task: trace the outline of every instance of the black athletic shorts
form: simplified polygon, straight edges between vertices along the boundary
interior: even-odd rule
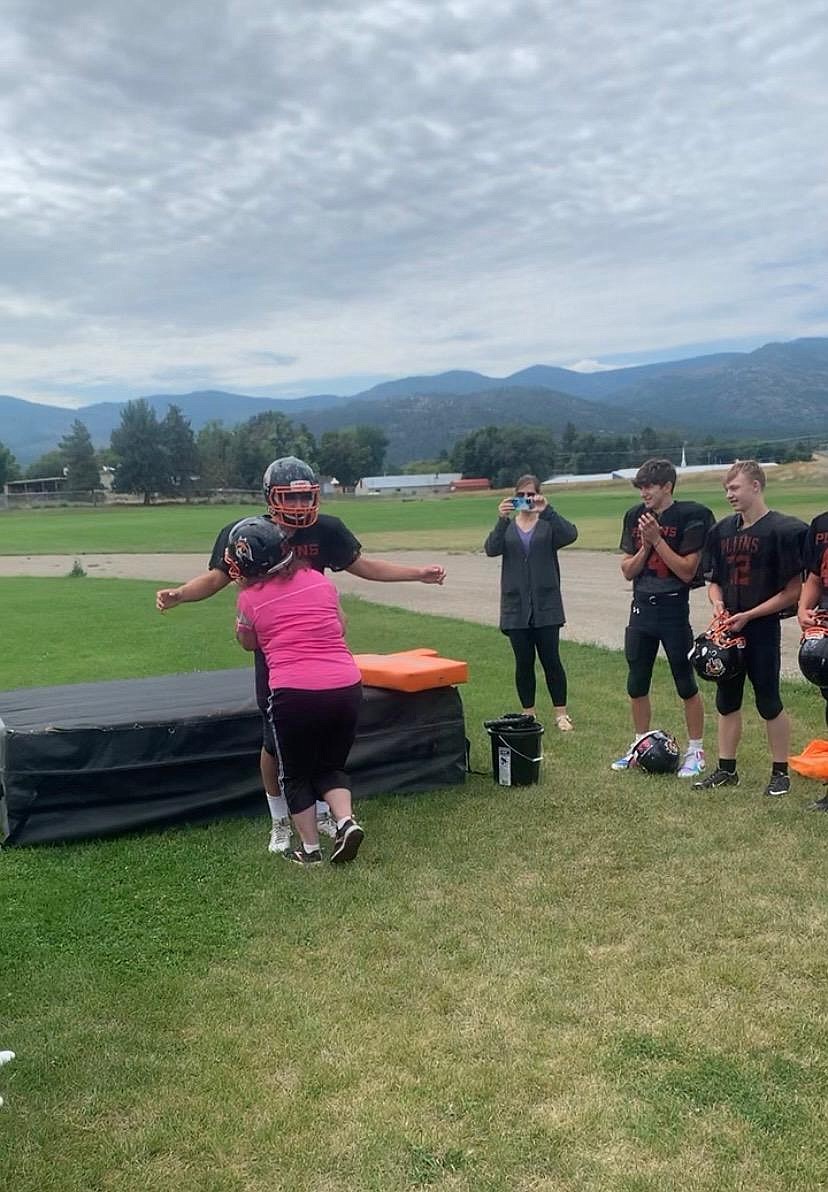
[[[649,693],[655,660],[660,644],[664,648],[679,697],[686,700],[695,695],[698,690],[694,671],[688,657],[693,644],[693,635],[689,620],[689,589],[675,594],[660,594],[647,597],[636,597],[632,602],[628,627],[625,632],[625,657],[628,664],[627,692],[631,698],[642,698]]]
[[[348,687],[314,691],[286,688],[271,691],[269,713],[278,773],[279,791],[286,799],[292,815],[306,810],[329,791],[339,787],[350,789],[350,781],[344,768],[355,737],[362,698],[362,683],[358,682]]]
[[[748,622],[742,631],[746,641],[745,655],[746,671],[732,679],[717,683],[716,708],[721,715],[728,715],[741,709],[746,678],[750,680],[754,693],[756,709],[764,720],[773,720],[784,710],[780,693],[781,642],[780,620],[776,615]]]
[[[258,648],[254,653],[255,681],[256,702],[262,717],[263,747],[272,757],[276,751],[272,727],[269,715],[269,704],[271,692],[269,681],[269,673],[267,664],[264,654]]]

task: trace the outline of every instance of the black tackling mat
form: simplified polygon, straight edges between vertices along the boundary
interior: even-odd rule
[[[9,844],[45,843],[107,836],[135,829],[246,814],[267,815],[258,766],[262,722],[254,700],[252,669],[231,670],[0,692],[0,839]],[[357,737],[347,763],[356,799],[391,792],[414,792],[464,783],[466,759],[462,701],[456,688],[440,688],[412,694],[365,687]]]

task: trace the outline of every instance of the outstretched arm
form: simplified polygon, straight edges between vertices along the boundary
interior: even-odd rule
[[[230,577],[220,569],[214,568],[195,577],[186,583],[176,588],[159,590],[156,594],[156,606],[159,611],[163,612],[182,603],[197,602],[211,597],[230,583]]]
[[[381,582],[420,582],[432,584],[442,584],[445,578],[445,569],[439,565],[431,565],[424,567],[409,567],[383,560],[370,558],[360,555],[344,570],[363,579]]]

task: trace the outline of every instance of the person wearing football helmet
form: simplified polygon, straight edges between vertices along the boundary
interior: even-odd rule
[[[724,476],[724,490],[734,513],[718,522],[710,532],[705,554],[711,581],[707,593],[722,632],[744,635],[745,671],[717,683],[716,704],[718,715],[718,764],[716,770],[693,786],[698,790],[738,785],[737,751],[742,731],[741,708],[746,677],[754,690],[756,708],[765,725],[771,760],[771,774],[764,794],[775,798],[789,793],[788,756],[790,749],[790,726],[780,695],[781,640],[779,615],[795,607],[800,594],[804,539],[807,529],[803,521],[768,509],[765,498],[766,473],[754,459],[735,462]]]
[[[350,784],[345,768],[355,736],[362,696],[361,674],[345,643],[337,590],[328,578],[298,561],[282,528],[266,517],[244,519],[231,529],[227,550],[228,560],[242,587],[237,600],[236,636],[244,649],[261,652],[266,660],[270,693],[267,712],[275,748],[278,790],[285,799],[302,847],[283,851],[287,859],[308,867],[322,862],[316,806],[318,800],[325,800],[335,820],[336,830],[330,861],[337,864],[354,860],[365,834],[353,817]]]
[[[438,564],[421,567],[407,566],[363,555],[361,544],[340,519],[319,511],[319,485],[311,465],[293,455],[273,460],[264,473],[262,486],[269,516],[288,536],[296,558],[318,572],[344,570],[363,579],[378,582],[418,582],[443,585],[446,570]],[[267,712],[270,690],[266,661],[259,650],[254,655],[257,700],[263,719],[263,743],[260,760],[263,785],[271,819],[268,850],[274,854],[290,849],[291,839],[287,805],[278,788],[275,748]],[[224,525],[216,538],[206,571],[181,586],[156,591],[156,608],[163,613],[181,604],[197,602],[211,597],[232,582],[226,555],[229,537],[236,521]],[[318,807],[320,830],[330,836],[335,836],[335,825],[321,800]]]
[[[805,545],[805,562],[806,574],[801,593],[797,612],[799,624],[804,634],[799,660],[803,675],[818,686],[825,701],[825,722],[828,727],[828,680],[820,682],[820,676],[826,673],[821,658],[828,647],[828,637],[824,637],[820,631],[828,622],[828,510],[814,518],[809,527]],[[811,810],[828,811],[828,789],[826,795],[809,806]]]
[[[680,778],[696,778],[705,768],[703,743],[704,707],[688,655],[693,643],[689,606],[690,590],[704,585],[701,566],[703,544],[714,519],[710,509],[693,501],[675,501],[676,469],[668,459],[650,459],[641,465],[632,483],[641,493],[641,502],[625,513],[621,539],[621,570],[625,579],[632,582],[633,592],[629,622],[625,634],[625,655],[628,667],[627,687],[635,737],[626,752],[612,763],[612,770],[626,770],[632,763],[634,746],[650,732],[651,715],[650,690],[655,660],[661,646],[667,656],[677,693],[683,705],[688,740],[678,772]]]
[[[263,489],[265,500],[270,516],[285,528],[294,529],[312,526],[318,519],[320,487],[313,471],[308,464],[294,456],[287,456],[273,461],[264,472]]]
[[[267,518],[259,516],[246,518],[236,523],[230,531],[225,556],[231,579],[237,582],[241,580],[260,580],[281,570],[290,564],[294,557],[288,537],[280,527]]]

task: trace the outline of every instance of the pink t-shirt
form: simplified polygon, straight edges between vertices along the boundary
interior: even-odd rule
[[[286,688],[322,690],[349,686],[361,680],[360,672],[345,642],[339,616],[338,593],[332,582],[321,573],[301,567],[288,578],[274,577],[242,590],[238,597],[237,606],[240,624],[253,628],[267,663],[271,689]]]

